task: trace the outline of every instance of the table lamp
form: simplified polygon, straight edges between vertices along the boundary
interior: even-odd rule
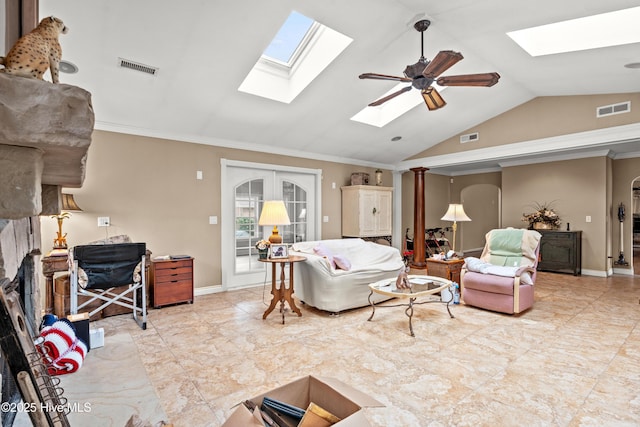
[[[62,224],[64,219],[70,217],[69,211],[82,211],[75,201],[72,194],[61,193],[61,213],[56,215],[50,216],[57,219],[58,226],[58,230],[56,239],[54,239],[54,249],[67,249],[66,234],[62,234]]]
[[[457,225],[457,221],[471,221],[464,211],[462,204],[449,204],[448,210],[445,214],[440,220],[453,221],[453,227],[452,225],[453,233],[453,242],[452,249],[455,253],[455,248]]]
[[[275,200],[271,201],[265,201],[262,210],[259,220],[259,226],[269,226],[273,225],[272,235],[268,239],[271,244],[277,244],[282,243],[282,236],[280,236],[277,227],[279,225],[290,225],[290,220],[285,206],[283,200]]]

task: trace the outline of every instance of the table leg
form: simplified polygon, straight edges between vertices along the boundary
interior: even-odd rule
[[[264,320],[273,310],[277,304],[281,299],[281,290],[277,289],[276,280],[276,264],[272,262],[272,288],[271,293],[273,297],[269,306],[262,316]]]
[[[285,289],[284,293],[284,297],[288,303],[291,309],[300,317],[302,314],[299,308],[295,304],[293,297],[294,289],[294,263],[290,261],[289,266],[289,287]],[[282,266],[282,285],[284,288],[284,263]]]
[[[409,298],[409,303],[407,309],[406,308],[405,313],[409,318],[409,322],[410,334],[412,337],[416,337],[415,336],[412,325],[413,305],[414,300],[415,302],[415,298]]]
[[[284,304],[287,292],[287,290],[285,286],[285,264],[281,262],[280,287],[279,297],[280,301],[280,310],[282,317],[282,324],[285,324],[285,319]]]
[[[369,316],[368,321],[371,321],[375,313],[375,305],[371,299],[372,295],[373,295],[373,291],[370,291],[370,293],[368,297],[368,300],[372,308],[372,313],[370,317]]]
[[[446,307],[449,314],[451,318],[455,318],[455,317],[451,312],[449,307],[453,298],[451,300],[446,303]]]

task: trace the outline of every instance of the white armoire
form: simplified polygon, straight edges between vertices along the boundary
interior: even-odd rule
[[[362,185],[342,186],[342,237],[359,237],[369,240],[384,239],[390,242],[392,231],[392,187]]]

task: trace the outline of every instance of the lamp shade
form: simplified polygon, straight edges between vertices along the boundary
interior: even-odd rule
[[[74,199],[73,195],[71,194],[62,193],[61,196],[61,210],[66,211],[82,211],[82,210],[77,204]]]
[[[290,225],[290,220],[285,206],[283,200],[275,200],[273,201],[265,201],[262,210],[259,220],[259,226],[284,225]]]
[[[446,213],[441,219],[442,220],[458,222],[461,221],[471,221],[464,211],[462,204],[450,204]]]
[[[268,226],[273,225],[272,233],[268,240],[273,244],[277,244],[282,243],[282,236],[280,236],[277,226],[280,225],[290,225],[290,220],[285,206],[283,200],[277,200],[273,201],[265,201],[262,210],[259,220],[259,226]]]

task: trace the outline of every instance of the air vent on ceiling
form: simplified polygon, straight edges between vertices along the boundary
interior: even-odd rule
[[[121,58],[118,58],[118,62],[120,67],[124,68],[128,68],[137,71],[153,75],[157,75],[159,68],[139,63],[129,60]]]
[[[630,101],[627,102],[597,107],[597,117],[603,117],[617,114],[626,113],[630,112]]]
[[[460,136],[460,143],[465,143],[469,142],[476,141],[479,139],[479,133],[477,132],[475,133],[474,133],[463,135]]]

